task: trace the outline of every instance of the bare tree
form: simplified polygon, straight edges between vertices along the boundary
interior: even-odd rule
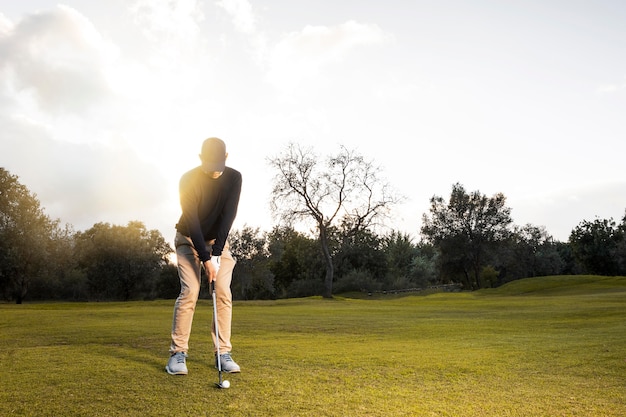
[[[357,153],[342,146],[337,154],[321,160],[311,148],[303,148],[299,144],[289,143],[282,153],[268,160],[270,166],[276,170],[272,188],[271,209],[274,216],[289,225],[306,220],[312,221],[315,227],[326,267],[323,297],[332,299],[333,275],[333,260],[329,243],[331,230],[341,222],[344,228],[348,224],[350,233],[380,225],[388,213],[391,206],[402,199],[393,192],[388,184],[379,178],[380,168]]]

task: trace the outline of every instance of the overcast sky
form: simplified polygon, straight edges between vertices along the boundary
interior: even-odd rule
[[[383,168],[382,176],[408,199],[394,211],[394,228],[418,237],[422,214],[427,213],[432,195],[448,198],[454,183],[490,196],[501,191],[506,197],[515,224],[543,226],[557,239],[566,242],[572,229],[583,220],[622,219],[626,206],[626,1],[540,0],[535,1],[441,0],[336,1],[322,0],[118,0],[16,1],[0,0],[0,162],[38,197],[47,214],[84,231],[98,221],[124,225],[133,220],[143,221],[149,229],[159,229],[170,243],[180,211],[177,186],[181,174],[197,165],[202,140],[215,135],[227,141],[229,165],[243,172],[244,183],[236,229],[247,225],[269,231],[273,224],[268,205],[273,174],[266,159],[281,152],[290,141],[313,147],[322,156],[337,152],[339,145],[354,149]]]

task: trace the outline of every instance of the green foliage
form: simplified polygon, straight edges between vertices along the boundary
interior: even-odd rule
[[[240,230],[236,230],[232,231],[229,237],[229,241],[233,255],[237,261],[236,267],[233,273],[232,291],[234,299],[270,299],[275,298],[274,276],[270,270],[270,254],[266,246],[266,237],[260,232],[259,228],[254,229],[247,226]]]
[[[232,283],[233,295],[236,300],[272,299],[321,295],[328,297],[329,266],[332,278],[331,292],[335,294],[356,291],[402,291],[444,284],[462,284],[465,290],[494,287],[526,277],[593,272],[610,275],[626,274],[626,215],[618,225],[613,219],[581,222],[572,232],[569,242],[555,242],[544,228],[528,224],[522,227],[511,225],[510,211],[501,193],[489,198],[476,191],[468,194],[458,182],[453,187],[449,202],[440,197],[432,197],[430,216],[424,215],[422,241],[414,243],[410,235],[396,230],[382,236],[375,232],[377,224],[374,219],[382,219],[393,197],[371,212],[372,207],[356,205],[332,216],[339,224],[328,223],[323,229],[323,239],[298,232],[291,226],[277,226],[269,233],[248,226],[230,233],[231,250],[237,260]],[[99,223],[84,232],[74,232],[70,226],[60,227],[59,222],[46,216],[35,195],[4,169],[0,169],[0,298],[20,303],[24,300],[134,300],[177,297],[180,289],[176,266],[167,262],[172,250],[157,230],[149,230],[138,220],[123,226]],[[384,187],[371,172],[372,164],[343,148],[342,153],[329,161],[334,167],[354,168],[345,178],[368,180],[373,185]],[[292,169],[303,169],[298,184],[324,187],[314,173],[318,161],[305,151],[293,148]],[[200,298],[210,298],[204,280]],[[337,186],[336,178],[325,178]]]
[[[180,292],[180,281],[178,273],[178,269],[176,265],[167,264],[163,266],[158,278],[156,285],[156,293],[158,298],[169,299],[177,298]]]
[[[305,278],[292,281],[288,288],[286,289],[286,293],[285,297],[290,298],[300,298],[314,296],[318,295],[322,295],[322,290],[323,286],[321,284],[323,283],[322,279],[309,279]]]
[[[607,275],[626,274],[626,215],[621,225],[617,226],[613,219],[597,219],[592,222],[588,221],[584,221],[574,228],[570,236],[569,241],[575,258],[581,265],[587,273]]]
[[[125,227],[99,223],[84,232],[75,233],[70,226],[60,227],[58,220],[52,220],[44,213],[36,196],[30,193],[25,185],[20,184],[17,177],[0,168],[0,290],[4,298],[21,303],[27,295],[33,300],[84,300],[88,299],[105,300],[125,300],[157,297],[157,285],[168,262],[168,256],[173,250],[157,230],[147,230],[140,221],[129,222]]]
[[[495,256],[491,257],[500,272],[497,278],[492,284],[496,285],[522,278],[558,274],[564,272],[566,261],[559,252],[559,243],[553,240],[544,227],[539,227],[528,224],[522,227],[515,226],[513,231],[507,240],[503,241],[494,251]]]
[[[489,265],[482,268],[480,275],[480,279],[484,284],[484,288],[494,287],[497,282],[498,278],[498,272],[493,266]]]
[[[232,385],[227,391],[214,388],[217,379],[209,330],[212,311],[210,302],[201,300],[196,311],[188,361],[189,375],[175,378],[164,372],[171,321],[172,301],[115,303],[27,304],[19,306],[0,303],[0,358],[6,378],[0,378],[0,415],[41,416],[304,416],[417,416],[480,417],[575,416],[612,417],[626,415],[626,363],[623,356],[626,349],[626,277],[539,277],[513,282],[499,288],[467,293],[441,293],[428,296],[384,297],[360,300],[341,297],[235,302],[234,357],[242,366],[242,374],[227,376]]]
[[[425,287],[436,281],[437,277],[436,265],[437,259],[435,248],[431,245],[424,243],[416,245],[408,234],[404,234],[398,231],[393,231],[383,239],[381,250],[386,256],[387,262],[387,282],[391,284],[388,289],[400,289],[416,287]]]
[[[370,293],[381,290],[383,287],[383,283],[379,280],[368,270],[362,270],[354,269],[339,278],[335,285],[335,289],[339,294],[357,291]]]
[[[497,245],[509,238],[512,220],[510,216],[511,209],[505,206],[506,198],[501,192],[490,198],[483,195],[478,191],[467,193],[462,185],[458,183],[453,185],[452,191],[448,203],[441,197],[434,196],[431,200],[430,215],[423,214],[423,224],[421,231],[426,240],[438,248],[443,271],[462,280],[464,287],[470,289],[485,288],[485,283],[481,281],[480,274],[483,267],[490,261],[489,256]]]
[[[378,281],[384,282],[387,271],[387,260],[385,254],[381,250],[382,243],[380,238],[370,230],[339,231],[338,235],[341,236],[336,253],[334,255],[334,263],[336,278],[340,279],[354,271],[367,271],[371,276],[378,277]]]
[[[382,240],[382,252],[385,252],[388,268],[387,273],[393,277],[410,277],[412,274],[413,259],[418,255],[418,250],[412,241],[409,235],[398,231],[393,231]]]
[[[90,296],[98,300],[115,300],[150,299],[156,296],[156,285],[164,265],[167,265],[167,257],[172,250],[162,237],[158,231],[150,231],[140,222],[131,222],[126,226],[111,225],[107,223],[98,223],[88,230],[77,234],[76,239],[76,257],[79,265],[85,272]]]
[[[50,219],[44,212],[38,199],[18,179],[3,168],[0,168],[0,290],[4,299],[11,300],[21,303],[35,280],[44,273],[50,262],[54,262],[54,246],[57,240],[64,238],[63,234],[59,229],[59,221]]]
[[[324,260],[320,253],[320,247],[318,242],[289,227],[276,227],[267,235],[270,258],[269,269],[273,273],[276,292],[277,297],[287,297],[305,293],[307,295],[320,294],[321,288],[311,289],[313,282],[322,283],[325,272]],[[307,285],[296,284],[292,287],[293,283],[298,281],[308,281]]]

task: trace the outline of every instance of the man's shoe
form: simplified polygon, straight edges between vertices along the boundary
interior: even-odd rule
[[[177,352],[171,356],[165,368],[168,373],[172,375],[188,375],[188,370],[186,366],[186,359],[187,355],[183,352]]]
[[[222,371],[228,373],[239,373],[240,369],[239,365],[232,359],[230,353],[228,352],[220,355],[220,363]],[[216,354],[216,367],[218,367],[217,358]]]

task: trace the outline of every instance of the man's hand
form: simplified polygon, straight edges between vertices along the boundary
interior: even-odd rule
[[[220,267],[220,257],[218,256],[212,256],[210,260],[204,262],[205,271],[207,272],[209,283],[215,281]]]

